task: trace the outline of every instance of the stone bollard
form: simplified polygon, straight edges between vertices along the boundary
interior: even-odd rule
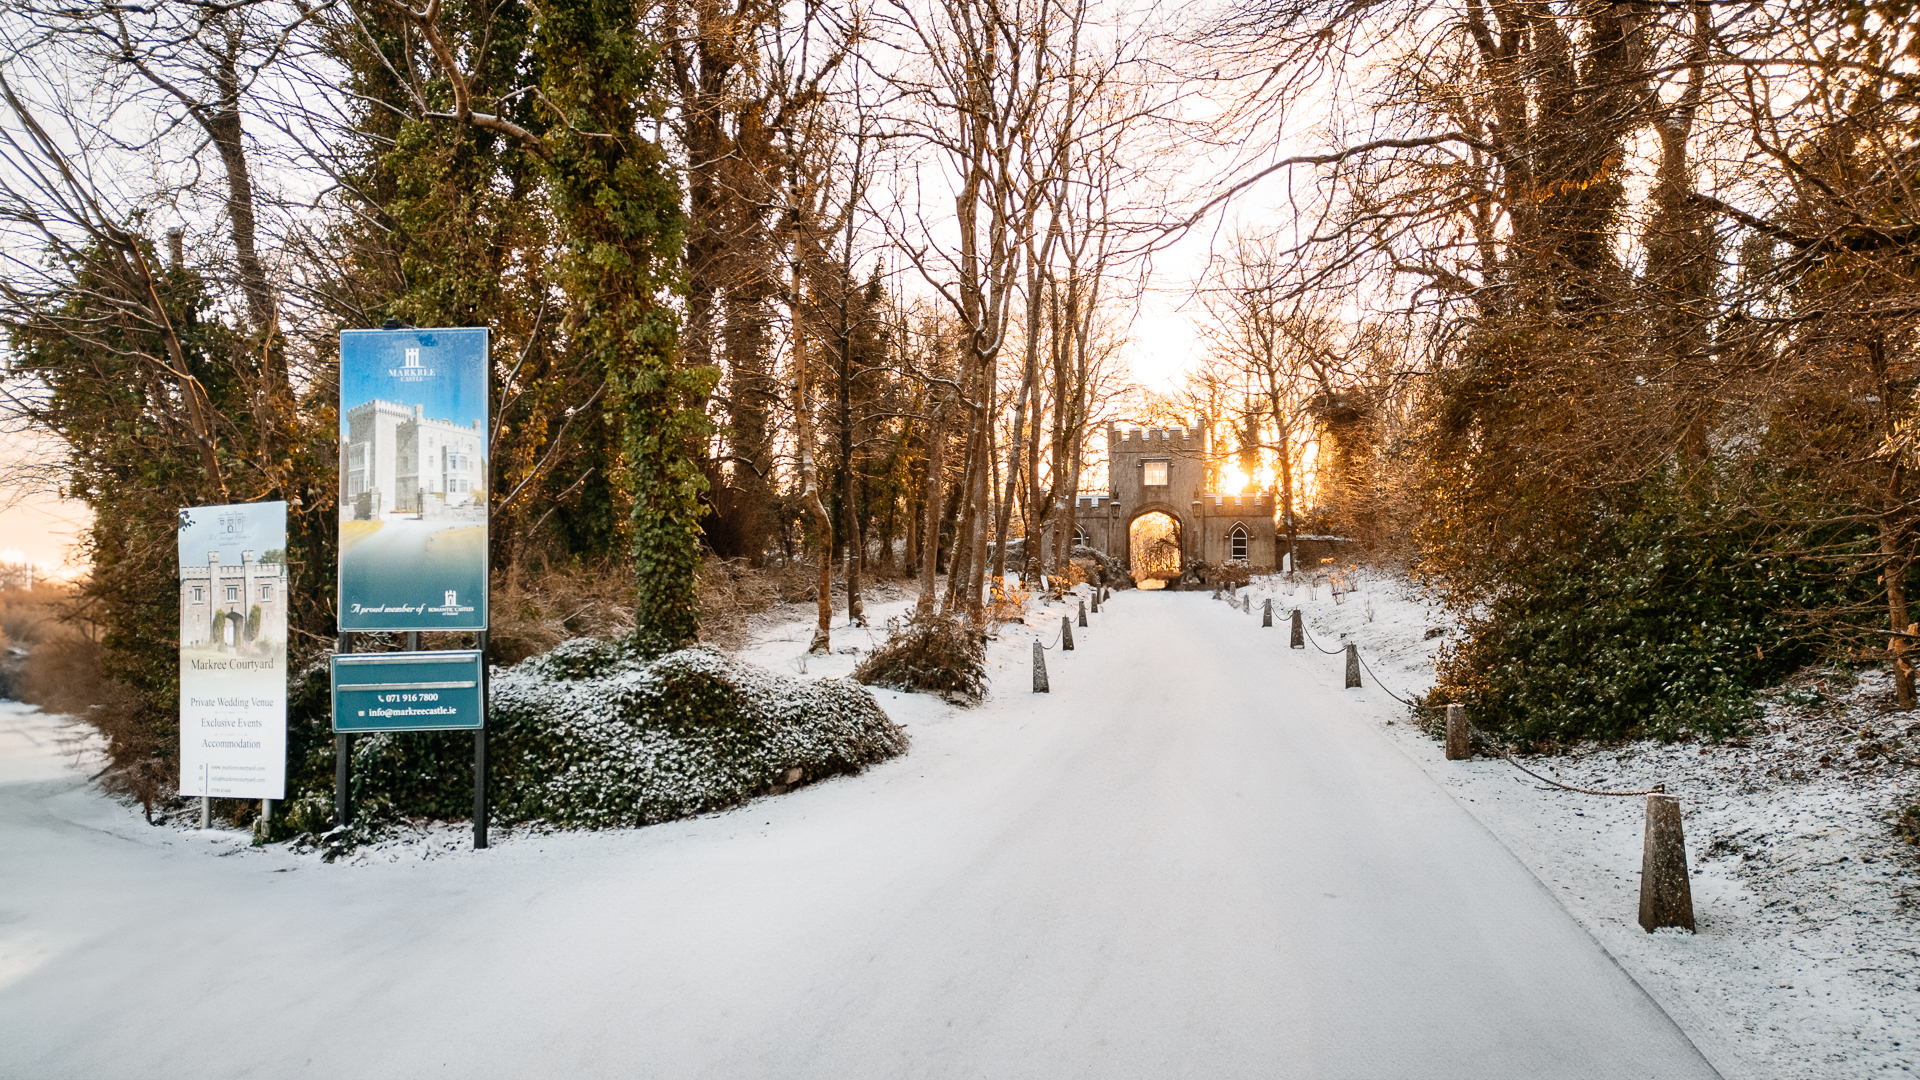
[[[1362,684],[1360,674],[1360,663],[1356,643],[1349,642],[1346,647],[1345,688],[1359,688]]]
[[[1446,726],[1445,755],[1447,760],[1469,760],[1472,754],[1464,706],[1457,704],[1449,704],[1446,708]]]
[[[1050,689],[1044,659],[1044,647],[1037,640],[1033,642],[1032,663],[1033,670],[1032,675],[1034,693],[1049,693]]]
[[[1221,596],[1219,585],[1215,585],[1213,589],[1212,596],[1212,600],[1219,600]]]
[[[1061,637],[1060,643],[1062,651],[1074,651],[1074,646],[1071,621],[1069,617],[1063,615]]]
[[[1303,623],[1301,610],[1295,608],[1291,615],[1290,648],[1305,648]]]
[[[1097,586],[1093,593],[1091,609],[1092,613],[1098,613],[1100,609],[1101,597],[1101,590]]]
[[[1088,626],[1086,601],[1082,600],[1079,602],[1078,621],[1078,626],[1083,627]]]
[[[1641,926],[1649,932],[1664,927],[1681,927],[1692,933],[1695,929],[1679,799],[1671,795],[1651,794],[1647,798],[1639,920]]]
[[[1270,597],[1265,600],[1263,607],[1263,615],[1262,628],[1271,628],[1273,625],[1273,619],[1272,600]]]

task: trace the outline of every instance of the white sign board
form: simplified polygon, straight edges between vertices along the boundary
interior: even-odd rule
[[[285,502],[183,508],[179,521],[180,638],[180,795],[245,799],[284,799],[286,763],[288,580],[286,561],[286,506]]]

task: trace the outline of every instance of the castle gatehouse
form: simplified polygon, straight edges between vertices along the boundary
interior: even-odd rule
[[[1240,562],[1256,572],[1271,572],[1276,566],[1276,499],[1272,492],[1233,494],[1205,492],[1210,452],[1205,432],[1181,428],[1122,429],[1112,424],[1107,428],[1110,492],[1104,496],[1080,496],[1075,513],[1077,540],[1121,560],[1136,577],[1170,578],[1197,559],[1214,566],[1229,562]]]

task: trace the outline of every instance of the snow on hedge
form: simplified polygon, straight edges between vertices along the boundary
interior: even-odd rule
[[[619,644],[581,638],[493,675],[490,717],[494,812],[505,821],[541,820],[570,828],[644,825],[724,808],[793,783],[854,771],[905,752],[907,739],[864,688],[848,680],[800,681],[730,660],[709,647],[695,646],[651,660],[640,659]]]

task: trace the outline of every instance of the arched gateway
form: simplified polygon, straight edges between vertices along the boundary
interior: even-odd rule
[[[1106,496],[1081,496],[1075,508],[1075,527],[1089,545],[1123,561],[1137,579],[1150,569],[1138,564],[1141,554],[1133,550],[1137,523],[1158,514],[1171,521],[1174,541],[1182,567],[1198,558],[1214,566],[1239,558],[1257,572],[1271,572],[1277,564],[1274,520],[1278,505],[1272,493],[1220,494],[1203,492],[1209,450],[1204,432],[1180,428],[1122,429],[1110,425],[1107,430],[1110,490]],[[1163,543],[1155,549],[1164,554],[1167,548]]]

